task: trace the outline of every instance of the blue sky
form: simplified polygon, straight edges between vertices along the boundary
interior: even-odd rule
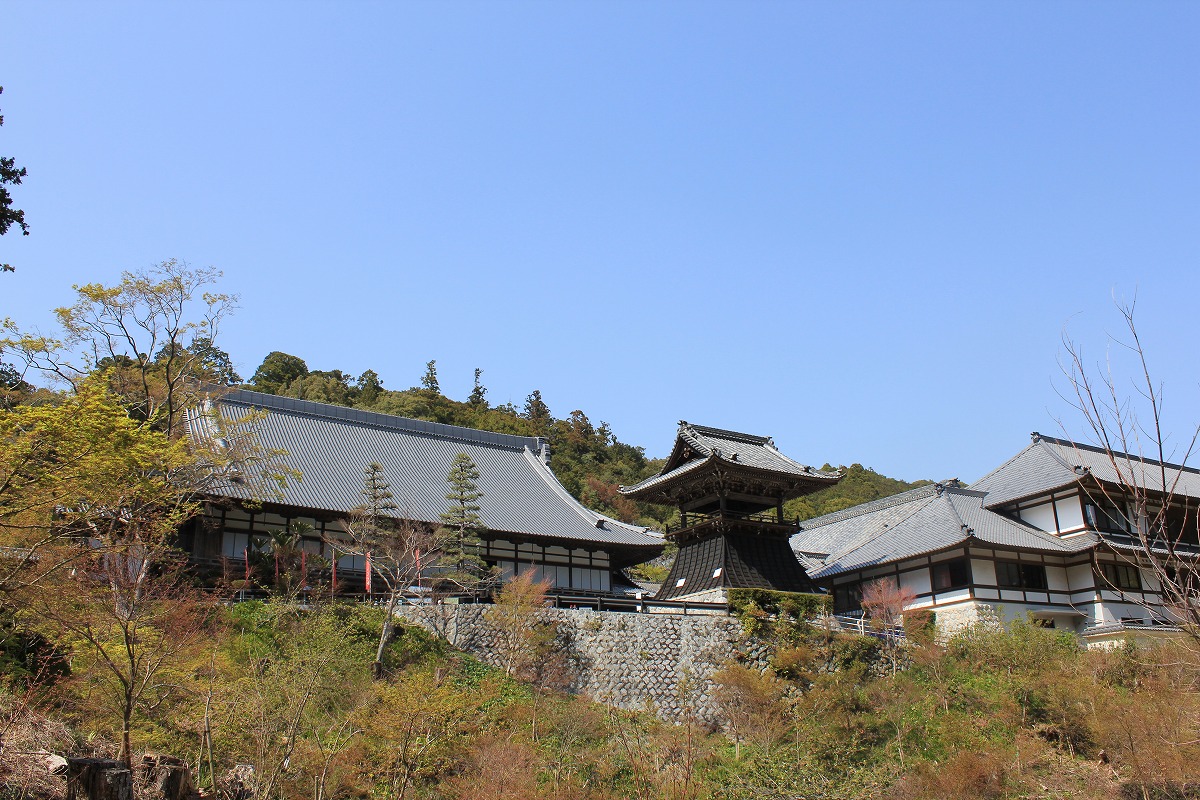
[[[1143,334],[1170,400],[1168,424],[1178,439],[1200,418],[1196,364],[1200,189],[1200,5],[1181,3],[259,3],[179,4],[8,4],[0,60],[0,151],[30,170],[14,193],[33,234],[0,238],[0,258],[19,270],[0,277],[0,316],[49,329],[51,308],[69,303],[72,283],[116,280],[121,272],[175,257],[225,270],[223,288],[243,298],[221,341],[246,377],[272,349],[300,355],[312,369],[377,370],[389,389],[412,386],[433,357],[447,395],[464,399],[479,366],[492,401],[520,403],[536,387],[560,417],[578,407],[655,456],[668,452],[677,419],[773,435],[783,450],[803,462],[862,463],[899,478],[976,478],[1026,445],[1031,430],[1053,433],[1066,410],[1053,391],[1064,326],[1098,359],[1119,323],[1111,299],[1137,297]]]

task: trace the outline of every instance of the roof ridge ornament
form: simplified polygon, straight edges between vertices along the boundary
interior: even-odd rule
[[[1035,431],[1030,434],[1032,443],[1037,443],[1042,440],[1042,436],[1039,432]]]

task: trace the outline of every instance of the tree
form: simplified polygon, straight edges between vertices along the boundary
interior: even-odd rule
[[[781,736],[787,725],[787,709],[783,700],[788,685],[770,671],[760,672],[732,663],[712,675],[716,687],[714,695],[726,721],[728,732],[735,745],[735,760],[740,760],[742,743],[753,740],[766,750]]]
[[[205,386],[204,358],[213,356],[213,345],[223,319],[236,308],[237,296],[209,292],[207,288],[218,280],[222,274],[213,268],[195,269],[173,258],[145,271],[123,273],[121,283],[110,287],[97,283],[74,287],[78,298],[73,306],[55,310],[63,332],[61,338],[21,333],[12,321],[4,321],[10,336],[0,340],[0,350],[20,356],[28,367],[65,382],[76,391],[92,373],[103,370],[113,392],[120,397],[131,415],[174,438],[183,434],[182,418],[187,409],[199,405],[211,388]],[[198,341],[205,345],[198,350],[194,346]]]
[[[499,634],[496,648],[498,657],[506,675],[533,682],[538,676],[539,668],[549,654],[555,633],[553,626],[546,624],[544,617],[546,594],[550,587],[549,581],[535,581],[533,570],[529,569],[516,576],[505,584],[495,596],[495,602],[486,612],[487,619]]]
[[[196,373],[207,381],[224,386],[233,386],[242,383],[242,379],[237,373],[228,353],[214,344],[210,337],[204,336],[197,336],[192,341],[188,348],[191,353],[195,358],[195,365]]]
[[[14,157],[0,157],[0,235],[6,234],[14,224],[21,229],[23,235],[29,235],[29,228],[25,220],[24,211],[12,207],[13,202],[10,191],[5,184],[20,185],[27,174],[26,167],[16,168]],[[15,271],[13,267],[6,263],[1,263],[0,271]],[[0,114],[0,127],[5,119]],[[0,95],[4,88],[0,85]]]
[[[458,453],[455,458],[447,478],[452,487],[445,496],[449,503],[448,510],[441,514],[442,564],[451,571],[441,575],[442,580],[448,580],[463,586],[475,585],[486,571],[486,565],[478,554],[482,546],[481,535],[486,532],[478,513],[481,507],[476,503],[482,495],[478,490],[476,482],[479,477],[478,468],[467,453]]]
[[[475,407],[486,408],[487,402],[485,397],[487,390],[481,383],[481,377],[483,370],[477,367],[474,371],[474,383],[473,388],[468,400],[469,404]]]
[[[373,405],[383,390],[383,384],[379,376],[374,370],[368,369],[357,378],[356,385],[358,392],[358,405],[369,406]]]
[[[436,564],[441,556],[440,544],[428,526],[406,519],[399,518],[393,513],[398,509],[380,464],[372,462],[364,468],[364,503],[353,510],[345,526],[348,539],[330,542],[338,549],[369,559],[372,575],[382,581],[387,599],[381,633],[372,672],[375,678],[383,678],[382,657],[393,630],[395,609],[404,593],[419,580],[423,567]]]
[[[894,627],[900,623],[905,608],[915,600],[915,594],[911,589],[900,585],[894,578],[883,578],[864,585],[861,601],[861,605],[875,629],[881,631],[891,663],[892,675],[896,674],[898,667],[899,637]]]
[[[422,388],[433,393],[440,393],[440,389],[435,360],[430,360],[426,366],[426,371],[421,380]]]
[[[1135,321],[1135,302],[1117,305],[1127,338],[1114,340],[1117,359],[1110,353],[1104,365],[1088,365],[1080,344],[1064,334],[1066,392],[1059,392],[1083,419],[1084,428],[1103,453],[1116,480],[1083,480],[1080,484],[1094,505],[1117,508],[1138,546],[1135,554],[1126,557],[1131,566],[1148,568],[1159,585],[1163,604],[1187,634],[1194,650],[1200,647],[1200,565],[1191,553],[1200,537],[1200,503],[1179,485],[1184,473],[1170,465],[1170,461],[1186,467],[1200,440],[1200,424],[1193,428],[1179,449],[1172,448],[1163,425],[1164,387],[1154,376]],[[1130,378],[1122,375],[1119,367],[1121,355],[1131,358]],[[1137,394],[1130,398],[1121,386],[1129,379]],[[1150,617],[1159,616],[1163,608],[1145,604]]]
[[[537,435],[545,436],[553,419],[549,408],[543,400],[540,390],[535,390],[527,397],[524,409],[523,416],[530,421]]]
[[[92,380],[59,407],[19,408],[0,417],[5,443],[0,479],[0,524],[7,540],[22,554],[15,562],[5,559],[4,588],[41,624],[53,626],[73,638],[81,652],[76,655],[100,686],[106,708],[120,717],[121,758],[128,763],[133,716],[138,710],[163,701],[167,693],[158,678],[180,652],[198,639],[197,603],[173,578],[177,562],[172,546],[177,529],[198,512],[197,495],[191,488],[196,476],[195,457],[184,442],[137,423],[102,385]]]
[[[270,394],[278,394],[294,380],[307,375],[309,371],[305,362],[298,357],[278,351],[270,352],[257,369],[251,379],[251,383],[255,389]]]

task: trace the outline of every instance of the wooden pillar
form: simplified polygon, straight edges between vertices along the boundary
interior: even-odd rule
[[[782,524],[785,522],[784,515],[783,500],[782,495],[778,498],[777,507],[777,519],[778,523]]]

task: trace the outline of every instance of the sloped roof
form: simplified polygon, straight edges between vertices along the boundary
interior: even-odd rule
[[[994,508],[1023,498],[1047,493],[1073,485],[1089,476],[1105,483],[1135,485],[1152,490],[1161,491],[1164,470],[1168,488],[1174,485],[1175,494],[1200,499],[1200,470],[1118,452],[1111,458],[1105,449],[1033,433],[1031,444],[999,467],[972,484],[972,488],[989,493],[986,504]]]
[[[707,464],[719,462],[729,466],[762,471],[799,478],[807,482],[828,485],[836,484],[843,477],[839,471],[828,472],[798,463],[781,453],[775,446],[771,438],[693,424],[681,420],[672,453],[660,473],[632,486],[620,488],[621,493],[629,495],[640,494],[656,486],[670,482]]]
[[[435,523],[446,509],[447,475],[457,454],[466,453],[478,467],[481,523],[493,531],[634,547],[661,547],[662,537],[585,508],[567,492],[540,457],[542,440],[476,430],[236,389],[218,399],[213,409],[231,421],[255,408],[269,412],[255,428],[260,446],[288,451],[282,463],[301,472],[301,480],[289,480],[277,502],[295,507],[345,513],[362,504],[364,467],[373,462],[381,464],[400,517]],[[196,409],[188,417],[189,434],[196,437],[211,436],[211,423],[205,411]],[[231,482],[217,491],[228,497],[250,499],[250,489]]]
[[[812,578],[817,579],[939,551],[973,540],[996,546],[1050,553],[1073,553],[1093,547],[1096,541],[1088,536],[1066,541],[984,507],[985,493],[943,484],[932,484],[890,497],[803,522],[799,533],[790,538],[792,549],[805,555]]]

